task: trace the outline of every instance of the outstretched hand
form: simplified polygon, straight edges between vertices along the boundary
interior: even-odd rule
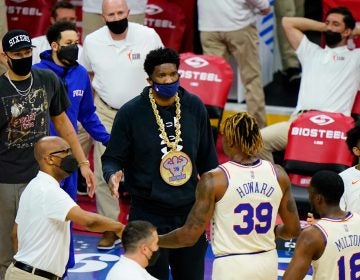
[[[120,182],[123,176],[123,172],[121,170],[111,175],[111,176],[108,183],[108,186],[110,190],[111,194],[111,196],[117,199],[119,198],[119,194],[118,190]]]
[[[80,168],[81,173],[83,177],[84,177],[86,181],[87,189],[88,196],[92,198],[95,192],[96,186],[96,182],[95,177],[92,171],[89,166],[90,165],[82,165]]]

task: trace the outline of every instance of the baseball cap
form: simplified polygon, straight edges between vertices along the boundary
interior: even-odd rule
[[[32,45],[30,36],[29,35],[25,30],[17,29],[13,30],[11,30],[7,32],[4,36],[2,40],[2,44],[3,50],[4,52],[11,51],[17,51],[22,49],[36,47]]]

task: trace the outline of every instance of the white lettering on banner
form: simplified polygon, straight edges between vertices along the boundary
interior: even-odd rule
[[[162,28],[175,29],[176,27],[173,23],[172,21],[164,19],[159,19],[145,18],[145,25],[149,27],[155,27]]]
[[[291,131],[291,135],[295,135],[300,136],[315,138],[337,139],[347,140],[346,139],[346,133],[338,130],[330,130],[322,129],[308,128],[292,127]]]
[[[218,83],[222,82],[222,79],[215,73],[207,72],[203,72],[187,70],[180,70],[180,68],[178,72],[179,72],[182,78],[187,79],[201,80],[204,81],[218,82]]]
[[[29,16],[27,15],[34,16],[43,16],[43,15],[38,8],[32,7],[24,7],[8,6],[7,9],[7,14],[10,15],[20,15]]]

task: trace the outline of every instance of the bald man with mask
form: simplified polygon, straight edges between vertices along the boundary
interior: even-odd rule
[[[88,211],[82,210],[60,186],[60,182],[79,167],[71,151],[69,144],[62,138],[55,136],[42,137],[35,145],[34,152],[35,158],[41,168],[37,175],[26,187],[20,199],[18,212],[16,217],[12,235],[15,254],[14,261],[7,270],[5,280],[16,279],[34,279],[38,276],[49,279],[60,279],[65,270],[65,266],[68,260],[70,237],[70,220],[85,227],[90,231],[96,232],[113,231],[120,237],[124,227],[121,223]]]

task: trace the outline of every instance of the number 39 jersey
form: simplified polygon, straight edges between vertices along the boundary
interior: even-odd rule
[[[250,166],[241,164],[231,161],[225,163],[219,166],[225,173],[228,181],[228,187],[223,197],[215,204],[215,208],[211,226],[211,230],[212,248],[215,256],[223,256],[231,254],[246,254],[272,250],[276,247],[275,240],[274,229],[279,206],[283,194],[280,186],[273,166],[270,162],[263,160],[259,160]]]
[[[359,279],[360,273],[360,216],[355,213],[349,213],[344,220],[340,219],[321,218],[314,226],[318,228],[323,234],[326,244],[325,250],[320,258],[312,263],[314,269],[313,278],[318,280],[322,279],[331,280],[346,280]]]

